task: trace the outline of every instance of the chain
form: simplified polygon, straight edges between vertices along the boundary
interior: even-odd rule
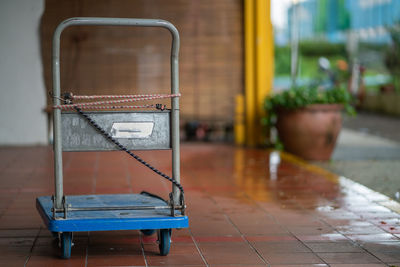
[[[165,174],[154,167],[135,154],[130,151],[123,145],[117,140],[115,139],[108,133],[102,128],[91,118],[86,114],[78,107],[75,106],[75,110],[82,116],[95,128],[107,139],[116,145],[120,150],[124,151],[139,162],[157,174],[168,180],[172,183],[177,187],[178,187],[181,193],[182,193],[181,198],[182,200],[183,198],[184,190],[181,184],[179,183],[174,179]]]

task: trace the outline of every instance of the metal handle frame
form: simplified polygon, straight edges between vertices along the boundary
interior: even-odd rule
[[[166,28],[172,34],[172,42],[170,63],[171,65],[171,94],[179,94],[179,56],[180,40],[179,33],[175,26],[169,22],[164,20],[152,19],[116,18],[84,17],[73,17],[65,20],[59,24],[55,31],[53,36],[52,59],[53,95],[54,105],[60,105],[60,38],[63,30],[70,26],[79,25],[84,25],[123,26],[156,27]],[[55,186],[55,195],[54,208],[59,209],[63,209],[63,176],[62,153],[61,110],[55,109],[53,119],[54,126],[53,130],[54,138],[54,164]],[[171,100],[171,136],[172,158],[172,177],[180,184],[180,165],[179,132],[179,98],[174,96]],[[177,205],[180,198],[180,191],[176,186],[172,185],[172,189],[174,204]]]

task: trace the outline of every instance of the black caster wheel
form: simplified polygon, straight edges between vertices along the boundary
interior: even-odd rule
[[[61,258],[65,259],[69,259],[71,256],[72,238],[72,232],[63,232],[61,235]]]
[[[171,229],[160,229],[159,232],[159,238],[158,236],[159,242],[159,247],[160,255],[164,256],[168,255],[169,251],[170,251],[171,239]]]

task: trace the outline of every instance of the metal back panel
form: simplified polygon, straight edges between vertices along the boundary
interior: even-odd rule
[[[156,111],[154,112],[84,112],[89,116],[105,130],[109,134],[130,150],[142,150],[171,149],[170,126],[170,112],[166,111]],[[81,116],[75,112],[62,112],[62,145],[63,151],[97,151],[118,150],[118,148],[101,134]]]

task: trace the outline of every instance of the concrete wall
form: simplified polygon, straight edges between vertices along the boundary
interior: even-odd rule
[[[43,144],[47,142],[47,133],[46,116],[43,110],[46,104],[45,92],[43,78],[40,50],[39,29],[40,19],[44,9],[44,0],[1,0],[0,3],[0,145],[12,145]]]

